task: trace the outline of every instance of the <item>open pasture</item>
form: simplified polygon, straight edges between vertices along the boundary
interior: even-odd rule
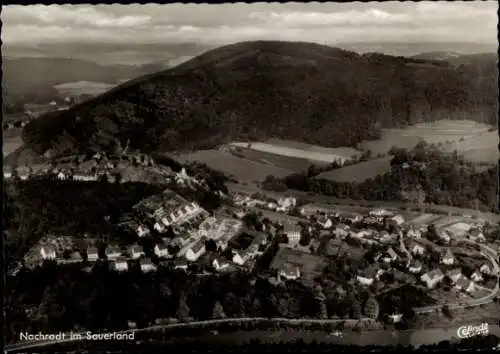
[[[490,126],[477,122],[465,120],[440,120],[435,122],[421,123],[401,129],[384,129],[380,140],[363,142],[358,146],[364,150],[370,150],[373,155],[382,154],[387,154],[391,147],[395,146],[400,148],[413,149],[417,143],[423,140],[430,144],[434,144],[439,145],[442,150],[451,152],[456,149],[460,152],[464,152],[473,149],[497,149],[498,143],[498,134],[495,132],[488,132]],[[464,141],[460,141],[462,137]]]
[[[22,146],[23,142],[21,137],[20,134],[16,136],[12,136],[6,137],[4,131],[3,148],[3,156],[6,156],[12,153]]]
[[[76,82],[72,82],[60,84],[55,86],[55,87],[60,94],[67,95],[81,95],[85,94],[92,95],[98,95],[104,93],[116,85],[105,83],[98,82],[80,81]]]
[[[194,161],[205,164],[214,169],[222,172],[240,181],[263,181],[268,175],[272,175],[276,177],[284,177],[293,173],[294,172],[286,169],[249,160],[237,157],[229,153],[222,152],[217,150],[201,150],[191,154],[185,153],[177,157],[180,161],[185,163],[190,161]]]
[[[391,157],[384,157],[363,162],[329,171],[319,174],[317,178],[330,180],[340,182],[361,182],[370,178],[374,178],[378,175],[382,175],[390,171],[391,167],[390,165]]]

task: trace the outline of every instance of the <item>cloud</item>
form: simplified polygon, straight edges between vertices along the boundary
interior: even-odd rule
[[[277,39],[334,43],[338,42],[389,41],[467,41],[496,43],[497,1],[475,2],[456,2],[323,3],[302,4],[298,3],[274,4],[270,3],[206,5],[202,4],[138,5],[38,5],[22,6],[12,5],[4,6],[1,17],[3,22],[2,40],[6,43],[30,45],[44,43],[71,41],[125,43],[174,43],[191,41],[216,45],[245,40],[266,39]]]

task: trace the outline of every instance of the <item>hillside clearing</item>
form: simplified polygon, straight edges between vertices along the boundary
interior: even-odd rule
[[[389,172],[391,167],[390,165],[391,157],[385,157],[367,161],[333,170],[322,173],[316,178],[330,180],[340,182],[361,182],[367,179],[376,177],[377,175],[381,175]]]

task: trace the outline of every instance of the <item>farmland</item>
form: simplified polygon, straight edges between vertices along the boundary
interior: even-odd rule
[[[320,174],[317,178],[319,178],[341,182],[361,182],[367,179],[376,177],[390,171],[391,166],[390,165],[391,157],[383,157],[359,163],[352,165],[329,171]]]
[[[362,153],[352,148],[345,147],[337,148],[327,148],[293,141],[273,139],[266,142],[234,142],[230,144],[231,147],[250,155],[253,152],[252,158],[259,158],[263,160],[267,160],[271,163],[281,163],[275,158],[285,158],[302,161],[308,164],[328,164],[337,161],[342,163],[350,159],[354,156],[358,156]]]
[[[374,156],[381,154],[387,154],[391,147],[394,146],[402,148],[411,149],[420,141],[424,140],[428,143],[438,145],[443,152],[451,152],[455,149],[467,159],[476,162],[486,162],[497,163],[498,159],[498,133],[488,131],[491,127],[485,124],[475,122],[466,120],[442,120],[433,122],[417,124],[403,129],[384,129],[382,135],[382,139],[374,141],[365,141],[358,146],[364,150],[370,150]]]
[[[81,95],[85,94],[92,95],[98,95],[104,93],[116,85],[105,83],[98,82],[80,81],[75,82],[71,82],[58,85],[55,86],[59,93],[65,95]]]
[[[294,172],[292,171],[278,167],[244,159],[232,155],[232,154],[214,150],[201,150],[190,154],[186,153],[175,157],[182,162],[194,161],[205,164],[214,169],[220,171],[241,181],[251,182],[264,180],[266,176],[271,175],[278,177],[284,177]]]

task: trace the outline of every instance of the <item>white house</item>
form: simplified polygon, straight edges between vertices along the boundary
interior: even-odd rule
[[[60,171],[57,175],[57,179],[62,180],[66,180],[67,176],[66,175],[63,171]]]
[[[384,260],[384,262],[388,263],[396,261],[398,258],[398,254],[394,251],[395,250],[391,247],[387,250],[386,255],[383,260]]]
[[[358,282],[363,285],[367,286],[371,286],[373,283],[375,278],[362,275],[358,275],[357,278]]]
[[[337,225],[336,224],[335,232],[338,236],[342,237],[346,237],[349,233],[350,228],[348,225],[341,223]]]
[[[52,260],[56,258],[56,253],[54,247],[50,246],[42,246],[40,250],[41,257],[44,259],[50,259]]]
[[[483,281],[483,277],[479,271],[475,271],[471,276],[471,279],[475,282],[479,282]]]
[[[126,259],[122,257],[117,257],[115,261],[114,262],[114,269],[119,272],[126,271],[128,270],[128,264]]]
[[[186,259],[184,258],[179,258],[175,260],[174,264],[174,268],[176,269],[187,270],[188,267],[188,263]]]
[[[393,314],[389,315],[389,317],[392,323],[397,323],[401,322],[403,315],[399,313],[395,313],[397,314]]]
[[[283,233],[287,236],[289,245],[290,244],[295,245],[300,241],[301,237],[301,231],[299,226],[289,223],[285,223],[285,225],[283,225]]]
[[[142,237],[147,236],[150,232],[150,231],[147,227],[143,225],[139,225],[136,230],[138,237]]]
[[[93,261],[97,261],[99,258],[98,251],[96,247],[89,247],[87,251],[87,260],[93,262]]]
[[[135,259],[137,259],[145,255],[145,254],[143,250],[140,246],[136,245],[132,247],[131,248],[130,253],[132,258]]]
[[[398,214],[394,216],[390,219],[397,223],[398,226],[402,225],[405,221],[403,217],[404,216],[402,216]]]
[[[380,209],[374,209],[369,212],[369,215],[374,216],[389,216],[393,214],[393,213],[387,210],[379,208]]]
[[[382,274],[378,268],[374,267],[369,267],[361,272],[361,273],[357,275],[357,279],[359,283],[363,285],[368,286],[372,285],[375,280],[376,279]]]
[[[413,243],[410,247],[410,252],[414,255],[422,256],[425,252],[425,247],[422,245],[417,243]]]
[[[163,243],[159,243],[161,244],[156,244],[154,248],[154,252],[157,257],[168,257],[170,256],[167,245]]]
[[[444,275],[440,269],[436,269],[422,275],[420,279],[421,279],[421,281],[425,283],[428,288],[431,289],[433,288],[444,279]]]
[[[331,219],[326,216],[321,216],[317,221],[320,226],[324,229],[328,229],[332,227],[333,223],[332,223]]]
[[[451,280],[453,284],[456,284],[459,279],[463,276],[462,273],[461,269],[457,268],[456,268],[447,272],[446,276]]]
[[[286,212],[287,211],[296,206],[296,199],[292,197],[288,197],[286,198],[280,198],[278,201],[278,205],[276,209],[278,211]]]
[[[141,271],[145,273],[149,272],[157,270],[156,269],[156,267],[152,262],[150,258],[142,258],[140,261],[140,263]]]
[[[154,229],[160,233],[164,233],[166,230],[166,228],[164,224],[162,223],[158,223],[157,221],[154,225]]]
[[[411,273],[416,274],[421,272],[422,270],[422,265],[420,261],[416,260],[412,260],[409,265],[408,268]]]
[[[407,237],[419,239],[417,238],[421,238],[421,234],[420,230],[417,229],[413,227],[411,227],[407,232]]]
[[[489,264],[485,263],[480,267],[480,272],[484,273],[482,274],[490,275],[492,272],[492,270]]]
[[[241,266],[245,264],[248,259],[248,256],[244,253],[246,252],[237,252],[237,251],[233,253],[233,257],[232,259],[233,263],[234,263]]]
[[[217,258],[213,260],[212,264],[216,271],[221,271],[229,267],[231,265],[226,260],[222,259],[217,259]]]
[[[186,251],[185,256],[188,261],[193,262],[197,261],[206,251],[205,246],[205,239],[201,238],[190,248]]]
[[[120,250],[116,247],[112,246],[108,246],[110,247],[107,247],[105,253],[108,260],[116,260],[121,254]]]
[[[440,262],[443,264],[448,265],[453,265],[455,260],[453,254],[449,248],[447,248],[445,252],[442,254]]]
[[[446,230],[444,230],[440,232],[439,231],[438,235],[440,239],[446,243],[449,243],[451,239],[451,238],[448,231]]]
[[[301,274],[299,267],[288,263],[285,263],[280,271],[279,270],[278,276],[280,280],[295,280],[299,278],[300,278]]]

